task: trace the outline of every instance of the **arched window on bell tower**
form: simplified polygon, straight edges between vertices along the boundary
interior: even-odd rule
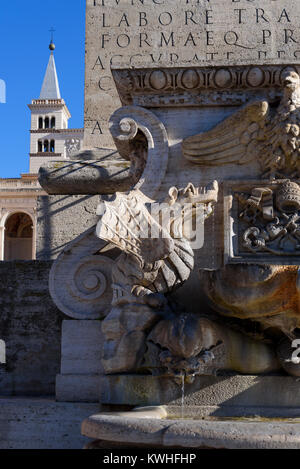
[[[56,121],[55,117],[52,117],[51,120],[51,129],[55,129],[56,125]]]
[[[39,129],[43,129],[43,118],[41,117],[39,117],[38,126]]]
[[[55,152],[55,141],[53,140],[51,140],[50,145],[50,152],[53,153]]]
[[[46,140],[44,142],[44,151],[45,153],[49,152],[49,142],[50,141]]]
[[[42,153],[43,151],[43,144],[42,140],[39,140],[38,143],[38,153]]]
[[[49,129],[49,117],[46,117],[45,120],[45,129]]]

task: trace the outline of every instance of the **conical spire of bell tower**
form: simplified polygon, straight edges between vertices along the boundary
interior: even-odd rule
[[[54,56],[53,52],[55,48],[52,38],[50,43],[49,48],[51,52],[47,68],[42,87],[39,99],[61,99],[61,97],[56,68]]]

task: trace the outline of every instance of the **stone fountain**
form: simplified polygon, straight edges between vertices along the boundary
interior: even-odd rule
[[[126,443],[136,441],[150,445],[241,447],[300,446],[300,424],[288,422],[230,422],[230,434],[226,434],[226,422],[217,419],[244,417],[300,418],[299,363],[297,355],[299,319],[298,261],[300,253],[300,213],[299,160],[300,86],[298,70],[284,67],[264,67],[261,71],[264,77],[259,90],[266,98],[257,100],[257,90],[248,87],[246,79],[252,68],[236,69],[231,67],[231,77],[242,73],[238,102],[242,93],[246,104],[215,125],[220,116],[211,111],[208,132],[202,109],[185,107],[180,118],[179,111],[168,108],[174,99],[174,89],[165,92],[164,101],[169,105],[155,113],[134,103],[142,94],[145,102],[151,102],[155,89],[163,79],[175,81],[177,87],[200,83],[203,72],[210,77],[206,100],[212,99],[216,77],[226,73],[217,69],[167,70],[113,70],[116,86],[122,93],[129,82],[124,104],[110,119],[110,129],[119,153],[111,163],[101,159],[73,161],[78,169],[71,174],[68,166],[51,163],[41,169],[40,182],[50,192],[80,192],[84,180],[98,178],[97,192],[102,194],[98,208],[99,221],[96,227],[71,243],[53,265],[50,281],[51,293],[56,304],[71,317],[101,319],[104,339],[102,355],[103,373],[100,386],[100,400],[106,411],[126,405],[136,409],[131,413],[104,413],[84,421],[82,433],[95,439],[109,439]],[[170,425],[169,417],[185,417]],[[276,83],[268,81],[269,76],[276,76]],[[187,98],[193,104],[194,97],[191,92]],[[192,422],[184,420],[191,417],[200,419]],[[140,82],[149,84],[141,89]]]
[[[267,448],[300,448],[300,360],[298,356],[300,341],[300,297],[298,271],[300,247],[300,67],[295,63],[221,66],[159,65],[132,67],[112,66],[112,74],[122,105],[110,118],[109,129],[117,150],[109,154],[99,149],[83,151],[66,164],[54,162],[41,168],[39,181],[49,194],[99,194],[98,224],[68,245],[53,265],[50,278],[51,295],[58,307],[68,315],[79,320],[101,320],[103,370],[99,382],[99,398],[103,412],[84,420],[82,433],[97,442],[92,447],[104,447],[111,442],[152,447]]]

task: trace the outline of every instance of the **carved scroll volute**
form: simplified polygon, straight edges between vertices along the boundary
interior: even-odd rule
[[[148,151],[146,164],[142,175],[138,182],[132,189],[138,189],[150,198],[154,198],[164,178],[167,168],[169,151],[167,131],[161,121],[151,112],[141,107],[129,106],[127,107],[122,107],[113,114],[110,120],[110,131],[113,137],[118,150],[123,157],[129,158],[130,150],[130,142],[133,142],[139,130],[143,133],[147,140],[148,144]]]
[[[105,255],[98,254],[99,250],[105,247],[107,243],[94,235],[95,227],[93,227],[78,238],[65,249],[54,263],[50,272],[49,283],[50,293],[53,300],[57,307],[64,313],[70,317],[76,319],[99,319],[105,317],[110,310],[113,293],[111,283],[111,272],[115,261]]]

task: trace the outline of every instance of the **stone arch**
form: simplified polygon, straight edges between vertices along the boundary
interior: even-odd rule
[[[1,222],[3,229],[3,260],[7,261],[16,260],[32,260],[35,256],[35,238],[34,234],[35,226],[34,220],[30,214],[24,211],[15,211],[7,214]]]

